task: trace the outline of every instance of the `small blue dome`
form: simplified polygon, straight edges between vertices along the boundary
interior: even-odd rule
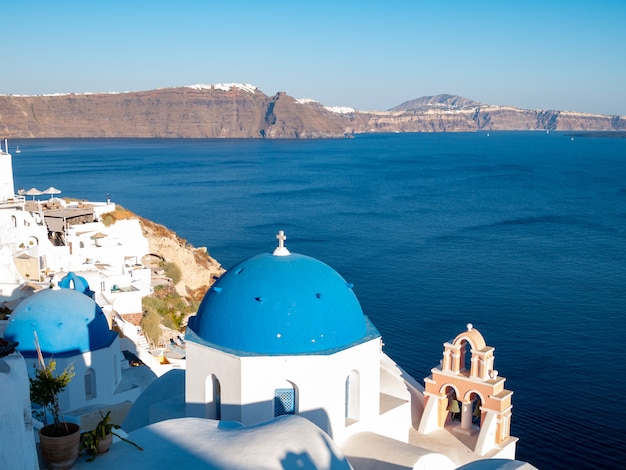
[[[360,305],[350,285],[331,267],[313,258],[297,254],[277,256],[266,253],[244,260],[223,274],[205,296],[195,317],[190,318],[187,338],[193,341],[204,342],[222,349],[246,353],[274,355],[286,355],[315,353],[336,350],[380,335],[364,315]]]
[[[59,287],[64,288],[71,288],[88,296],[93,299],[96,293],[90,289],[88,282],[84,277],[78,275],[73,272],[68,272],[59,282]]]
[[[47,356],[69,356],[108,347],[118,335],[109,329],[106,317],[99,306],[89,297],[75,290],[63,288],[42,290],[23,300],[11,314],[5,333],[5,339],[19,342],[18,350],[26,357],[34,357],[36,353],[34,342],[34,332],[36,332],[42,352]]]

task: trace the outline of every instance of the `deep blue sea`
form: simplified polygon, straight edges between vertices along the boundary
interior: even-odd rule
[[[482,332],[488,344],[495,347],[495,368],[507,379],[506,388],[513,390],[512,434],[520,438],[517,457],[543,469],[596,468],[623,468],[626,456],[625,394],[626,378],[626,139],[571,136],[561,133],[490,132],[486,133],[360,135],[353,139],[323,140],[197,140],[69,139],[12,141],[22,149],[13,159],[16,188],[56,186],[64,196],[103,201],[109,192],[113,201],[141,215],[168,226],[195,246],[204,246],[225,268],[251,255],[274,250],[277,230],[285,230],[289,250],[318,258],[335,268],[352,284],[365,312],[382,333],[387,353],[419,381],[442,357],[443,343],[455,337],[470,322]]]

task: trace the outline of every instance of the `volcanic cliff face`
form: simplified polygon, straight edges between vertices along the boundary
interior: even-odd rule
[[[15,138],[60,137],[150,137],[165,138],[172,137],[195,138],[296,138],[337,137],[343,135],[342,119],[319,105],[301,104],[282,92],[271,98],[251,85],[231,84],[227,85],[204,85],[130,93],[39,96],[0,96],[0,135]]]
[[[381,126],[392,126],[395,120],[406,131],[413,129],[420,131],[449,131],[506,130],[560,130],[595,131],[626,130],[626,117],[550,110],[530,110],[508,106],[487,105],[454,95],[444,94],[426,97],[406,102],[393,108],[383,116],[371,116],[370,125]]]
[[[260,132],[261,136],[269,138],[305,138],[336,137],[343,136],[345,132],[344,125],[344,120],[340,115],[331,112],[316,102],[304,103],[298,101],[284,93],[279,93],[271,99],[265,115],[265,126]]]
[[[148,242],[150,255],[141,262],[155,269],[160,269],[159,261],[172,263],[180,269],[180,280],[173,287],[180,296],[200,302],[211,284],[225,271],[219,263],[209,255],[206,247],[194,247],[168,228],[162,225],[140,216],[116,204],[115,210],[103,216],[111,223],[124,219],[137,219]]]
[[[250,138],[329,138],[369,132],[466,132],[482,130],[588,130],[599,131],[626,130],[626,117],[560,111],[530,110],[506,106],[487,105],[454,95],[439,95],[408,101],[387,111],[362,112],[347,108],[328,108],[313,100],[297,100],[282,92],[270,97],[251,85],[239,84],[192,85],[191,86],[139,92],[29,96],[0,95],[0,137],[15,138],[71,137]]]
[[[150,252],[157,255],[162,259],[173,263],[181,269],[181,281],[173,287],[181,296],[195,300],[200,301],[213,282],[225,272],[224,268],[213,258],[209,254],[205,247],[194,248],[168,228],[142,217],[134,216],[139,219],[144,236],[148,239]]]
[[[27,96],[23,97],[5,96],[0,97],[0,129],[4,128],[15,137],[243,137],[259,137],[258,132],[264,121],[264,109],[268,104],[268,97],[256,89],[204,89],[197,86],[129,93],[46,96]]]

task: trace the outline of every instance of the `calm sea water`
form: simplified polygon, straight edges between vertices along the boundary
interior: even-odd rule
[[[518,457],[542,468],[620,468],[626,460],[626,428],[624,417],[626,310],[626,139],[571,137],[558,133],[364,135],[354,139],[299,141],[231,140],[23,140],[18,143],[23,153],[14,156],[15,187],[60,188],[63,196],[102,201],[109,192],[113,201],[172,229],[195,246],[207,246],[210,253],[227,268],[243,258],[275,248],[277,230],[285,229],[289,250],[321,259],[353,283],[364,310],[382,333],[386,351],[419,381],[440,361],[444,344],[471,323],[483,333],[488,344],[496,348],[496,367],[514,392],[512,434],[519,437]]]

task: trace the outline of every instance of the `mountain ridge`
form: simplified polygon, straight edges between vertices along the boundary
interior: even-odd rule
[[[394,107],[389,109],[389,111],[405,111],[421,109],[447,109],[456,110],[472,108],[483,106],[486,105],[461,96],[449,94],[439,94],[432,96],[425,96],[404,102]]]
[[[554,110],[531,110],[509,106],[483,104],[458,95],[444,94],[423,97],[407,101],[385,111],[360,111],[346,107],[327,107],[316,101],[308,99],[295,99],[283,91],[269,97],[255,86],[241,83],[197,85],[132,92],[36,95],[0,95],[0,136],[11,138],[89,137],[190,138],[333,138],[365,133],[390,132],[472,132],[484,130],[552,130],[581,131],[626,131],[626,116],[615,116]]]

